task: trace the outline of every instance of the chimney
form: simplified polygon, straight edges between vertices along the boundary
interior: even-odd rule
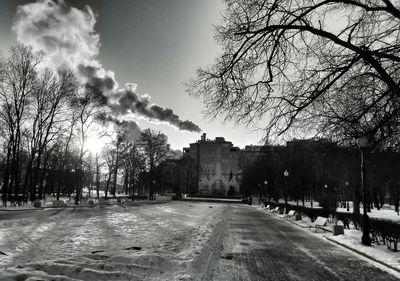
[[[207,140],[206,139],[206,133],[203,133],[201,139],[203,141]]]

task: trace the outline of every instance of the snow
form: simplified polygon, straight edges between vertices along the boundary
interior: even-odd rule
[[[219,230],[215,226],[223,219],[224,205],[211,203],[171,202],[167,204],[132,206],[115,206],[84,208],[46,209],[38,211],[16,212],[11,218],[0,221],[0,250],[8,255],[0,255],[0,280],[170,280],[195,280],[200,273],[197,269],[206,262],[214,246],[211,237]]]
[[[400,222],[400,217],[394,210],[394,206],[384,205],[382,209],[378,210],[375,208],[370,211],[372,212],[368,212],[368,216],[371,218],[375,218],[389,220],[396,221]],[[337,208],[337,211],[340,212],[347,212],[346,208]],[[360,211],[362,215],[363,213],[363,209],[361,206]],[[352,210],[350,207],[350,212],[352,212]]]
[[[237,251],[241,251],[241,247],[250,247],[239,241],[226,238],[224,226],[221,222],[229,215],[227,204],[205,202],[175,201],[163,202],[137,202],[127,205],[118,204],[101,207],[97,206],[59,209],[49,208],[20,212],[0,210],[0,251],[7,255],[0,254],[0,280],[69,280],[177,280],[188,281],[215,274],[225,280],[250,280],[250,272],[240,265],[236,265],[234,271],[229,260],[229,254],[221,252],[225,242]],[[345,235],[334,236],[328,232],[320,231],[316,233],[308,230],[310,219],[304,216],[302,221],[295,222],[311,235],[322,239],[326,236],[396,268],[400,268],[400,253],[394,253],[382,246],[364,247],[360,242],[361,232],[353,229],[345,230]],[[396,213],[392,210],[380,210],[386,212],[396,219]],[[283,219],[283,215],[273,215],[278,219]]]
[[[359,251],[368,255],[380,261],[390,265],[396,268],[400,269],[400,252],[393,252],[387,249],[387,247],[381,243],[381,245],[372,244],[372,246],[365,246],[360,243],[362,234],[362,232],[358,230],[352,229],[345,229],[345,234],[336,236],[328,237],[334,240]]]

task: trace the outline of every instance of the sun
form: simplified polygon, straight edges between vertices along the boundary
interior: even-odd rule
[[[102,150],[106,144],[105,138],[99,138],[93,135],[88,137],[85,143],[85,149],[94,155],[99,154]]]

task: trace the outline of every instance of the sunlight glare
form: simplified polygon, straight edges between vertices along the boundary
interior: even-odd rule
[[[89,136],[87,140],[84,148],[94,155],[100,153],[103,148],[106,144],[106,142],[104,138],[98,138],[95,136]]]

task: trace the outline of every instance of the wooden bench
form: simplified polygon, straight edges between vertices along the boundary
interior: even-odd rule
[[[290,219],[294,220],[295,219],[297,214],[296,211],[292,210],[290,211],[289,212],[289,213],[284,215],[284,219],[288,219],[286,220]]]
[[[311,228],[315,228],[315,229],[314,233],[315,232],[319,229],[320,229],[324,230],[325,233],[325,229],[322,227],[326,226],[328,218],[318,216],[316,220],[310,224],[309,229],[310,230]]]

